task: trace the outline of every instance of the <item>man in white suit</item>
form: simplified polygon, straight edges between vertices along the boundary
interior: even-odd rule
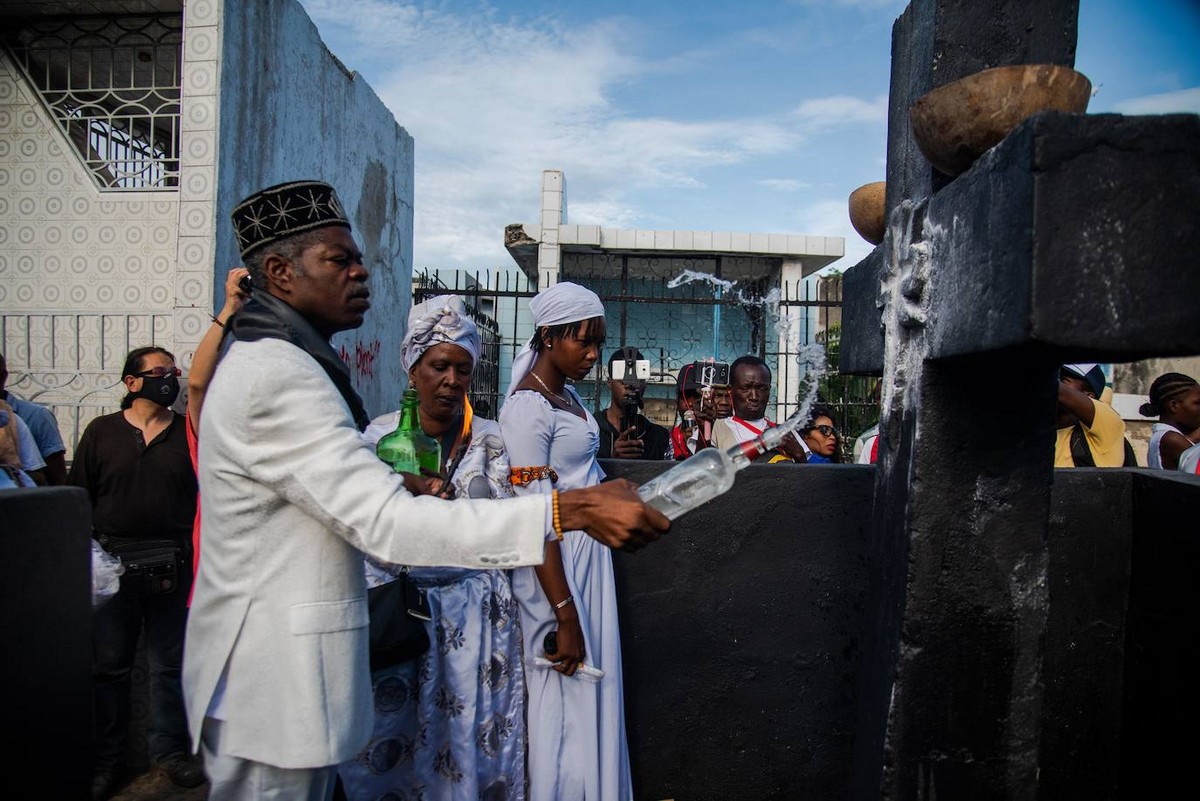
[[[451,502],[411,494],[401,479],[362,445],[358,435],[368,418],[328,337],[360,325],[369,306],[368,273],[332,186],[305,180],[262,190],[234,208],[233,219],[242,253],[255,287],[252,300],[229,321],[222,361],[210,385],[200,426],[199,476],[202,517],[201,553],[185,646],[184,685],[191,737],[203,750],[212,799],[328,799],[332,796],[337,764],[353,756],[369,738],[373,715],[368,660],[368,622],[362,552],[393,563],[491,568],[540,564],[545,540],[579,528],[611,547],[638,549],[670,526],[665,517],[641,504],[631,483],[615,482],[547,497]]]

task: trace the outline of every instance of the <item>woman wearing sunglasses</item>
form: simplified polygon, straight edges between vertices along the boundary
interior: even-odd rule
[[[808,463],[830,463],[840,461],[838,457],[838,432],[833,423],[832,412],[822,407],[815,407],[812,412],[809,422],[800,432],[803,439],[809,450]]]

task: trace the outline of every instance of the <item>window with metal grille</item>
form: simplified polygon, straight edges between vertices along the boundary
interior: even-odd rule
[[[105,190],[148,190],[177,188],[179,179],[181,70],[183,23],[181,14],[166,15],[47,18],[6,21],[3,42],[10,55],[79,154],[96,183]]]

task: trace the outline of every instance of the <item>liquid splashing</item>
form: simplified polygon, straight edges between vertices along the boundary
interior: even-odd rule
[[[792,431],[807,422],[812,407],[816,400],[820,380],[827,370],[825,348],[820,342],[801,346],[794,360],[802,375],[797,393],[797,410],[777,425],[786,431]]]
[[[781,292],[779,287],[772,288],[764,296],[757,285],[752,289],[701,271],[685,269],[666,284],[672,289],[688,284],[696,283],[709,284],[717,298],[726,298],[746,308],[760,309],[765,330],[773,331],[779,341],[786,343],[785,352],[790,355],[788,375],[800,375],[793,391],[779,383],[773,388],[782,401],[786,395],[795,405],[795,411],[778,424],[783,433],[794,430],[805,423],[816,400],[820,381],[827,371],[825,345],[821,343],[800,344],[802,339],[800,328],[809,324],[806,319],[780,312]],[[718,352],[716,341],[719,328],[719,303],[714,310],[714,353]],[[780,369],[780,379],[786,373]]]
[[[734,288],[735,282],[725,280],[708,273],[686,269],[667,283],[667,288],[674,289],[684,285],[696,282],[708,283],[718,290],[728,292]]]

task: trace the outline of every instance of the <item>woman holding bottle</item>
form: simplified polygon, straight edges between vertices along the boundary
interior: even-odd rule
[[[372,672],[377,721],[371,740],[355,759],[343,764],[339,772],[346,797],[352,801],[389,797],[437,799],[482,798],[525,799],[525,688],[521,649],[521,628],[508,571],[449,568],[411,568],[407,579],[423,591],[428,604],[430,649],[417,659]],[[440,443],[440,492],[445,497],[511,497],[508,462],[497,423],[473,416],[467,394],[482,347],[478,331],[460,297],[438,296],[412,308],[400,357],[419,398],[417,410],[421,430]],[[362,436],[373,444],[397,427],[399,411],[376,418]],[[404,568],[367,561],[368,586],[376,586],[394,579]]]
[[[614,574],[610,551],[581,532],[566,532],[561,540],[548,543],[543,566],[514,570],[513,590],[520,607],[525,648],[528,705],[530,798],[534,801],[575,801],[579,799],[629,800],[632,792],[623,710],[621,659]],[[598,296],[581,286],[566,281],[541,291],[530,303],[536,332],[514,362],[510,387],[499,418],[517,493],[546,493],[599,484],[605,476],[595,457],[599,446],[599,426],[568,382],[584,379],[599,357],[606,333],[605,310]]]

